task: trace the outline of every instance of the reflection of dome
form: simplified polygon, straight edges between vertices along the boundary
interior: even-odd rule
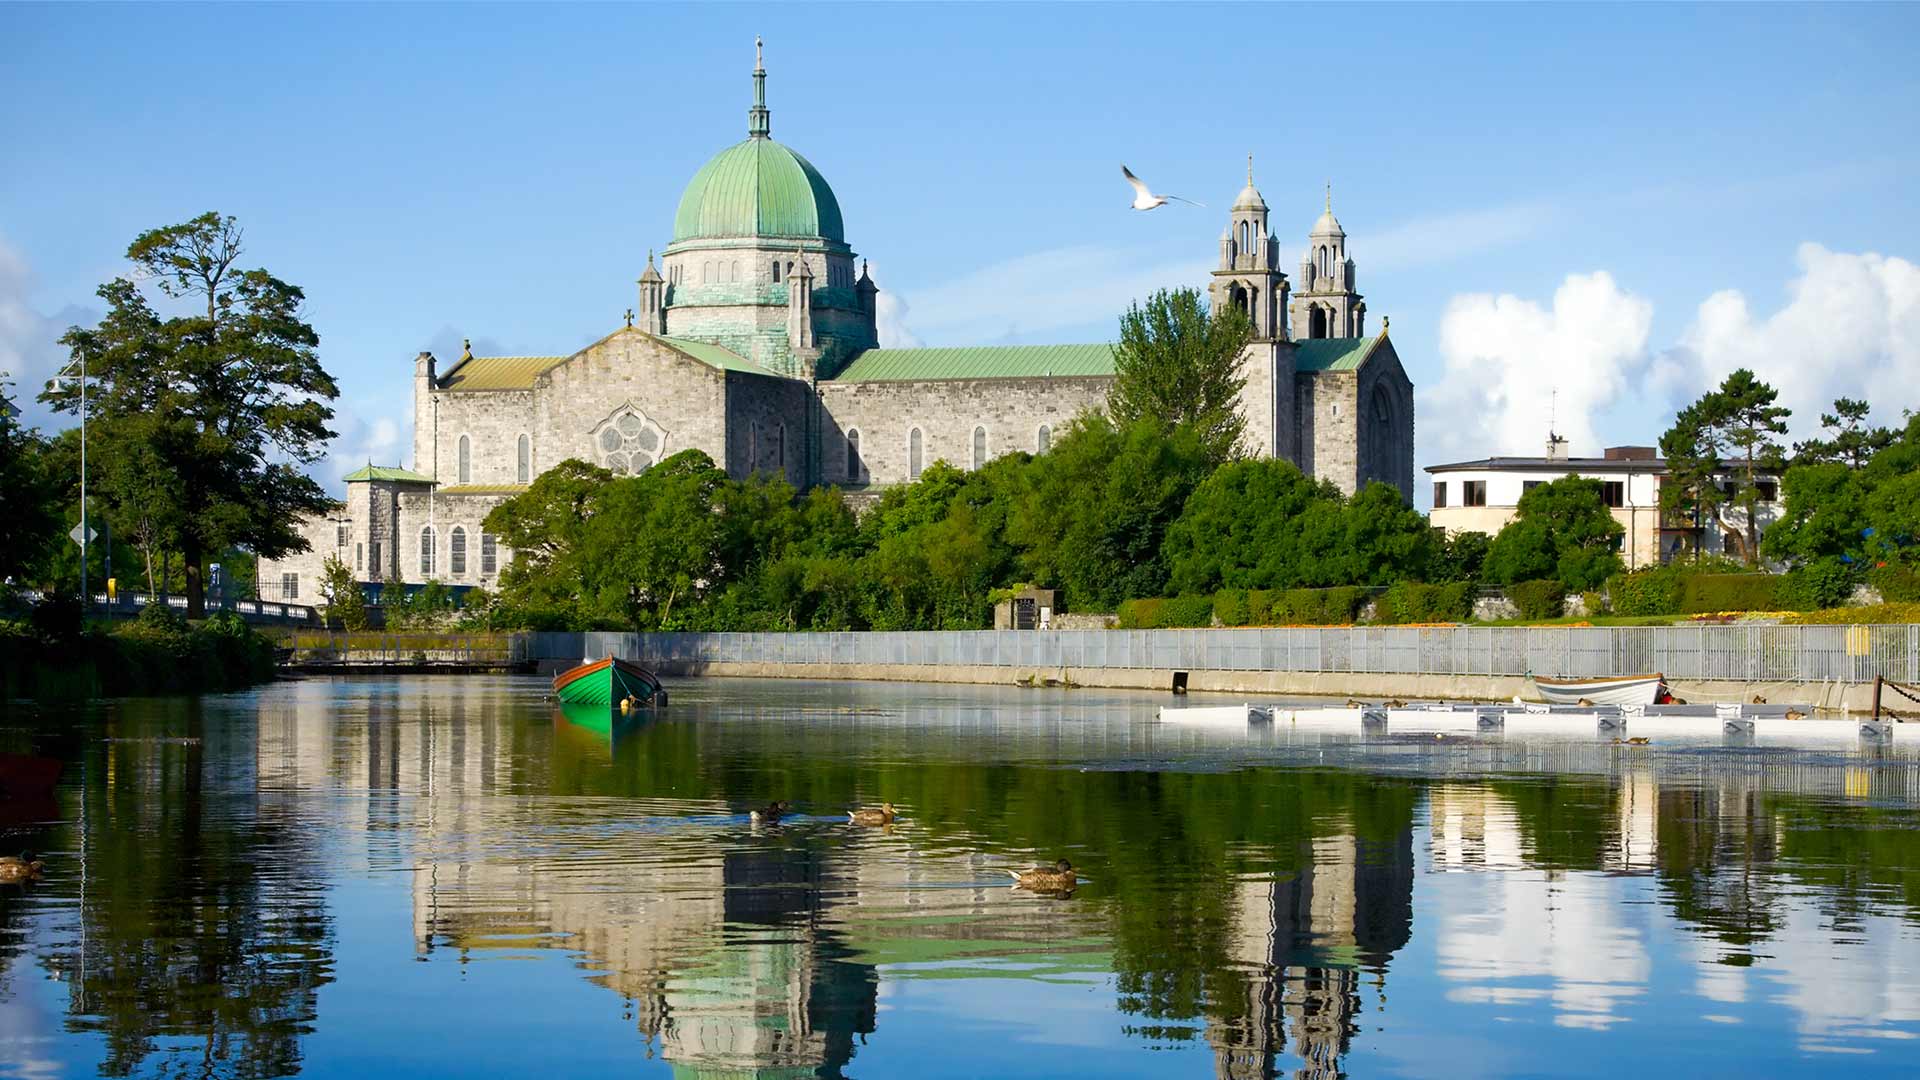
[[[802,156],[770,138],[756,135],[717,154],[697,173],[686,188],[675,216],[673,240],[766,236],[825,239],[844,243],[842,216],[835,195],[818,170]]]

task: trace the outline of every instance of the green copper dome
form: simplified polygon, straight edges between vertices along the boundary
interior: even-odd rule
[[[818,170],[801,155],[764,135],[756,135],[717,154],[695,176],[685,190],[676,212],[673,241],[744,237],[820,238],[845,243],[841,212],[833,192]]]

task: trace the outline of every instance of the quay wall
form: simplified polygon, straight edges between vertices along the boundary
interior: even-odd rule
[[[1676,695],[1690,701],[1748,701],[1754,696],[1836,710],[1870,709],[1874,677],[1920,683],[1920,625],[1876,626],[1472,627],[1357,627],[1126,631],[1096,630],[830,633],[532,633],[515,642],[515,653],[551,671],[589,656],[622,655],[667,674],[982,683],[1054,682],[1093,687],[1168,689],[1179,671],[1195,692],[1500,700],[1532,695],[1526,675],[1597,676],[1663,672]]]

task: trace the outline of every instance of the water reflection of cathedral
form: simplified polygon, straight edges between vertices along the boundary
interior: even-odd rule
[[[1362,978],[1369,975],[1382,987],[1387,961],[1410,938],[1414,868],[1411,826],[1385,841],[1372,842],[1344,833],[1301,842],[1297,870],[1236,884],[1231,905],[1230,957],[1243,977],[1241,1001],[1220,1003],[1208,1025],[1208,1040],[1214,1051],[1216,1076],[1225,1080],[1277,1077],[1275,1058],[1290,1044],[1301,1063],[1293,1075],[1318,1080],[1342,1075],[1340,1063],[1354,1031]]]

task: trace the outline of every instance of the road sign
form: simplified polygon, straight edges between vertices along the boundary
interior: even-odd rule
[[[77,544],[84,545],[93,541],[98,537],[97,531],[81,523],[75,526],[67,535]]]

